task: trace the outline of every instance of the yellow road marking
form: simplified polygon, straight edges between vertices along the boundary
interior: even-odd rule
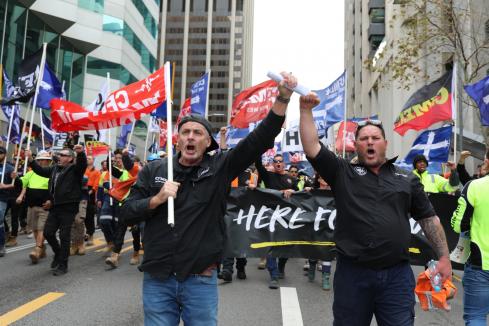
[[[130,242],[132,242],[133,239],[131,238],[126,240],[125,239],[124,244]],[[101,252],[105,250],[105,246],[104,248],[99,249],[94,252]]]
[[[93,241],[93,245],[85,247],[87,248],[85,249],[92,249],[106,244],[105,239],[104,241],[103,237],[99,237],[101,238],[94,238]]]
[[[334,242],[324,241],[280,241],[276,242],[268,242],[254,243],[249,246],[254,249],[269,247],[281,246],[294,245],[303,245],[324,246],[334,246],[335,244]]]
[[[0,325],[8,325],[17,321],[32,313],[37,310],[50,303],[56,300],[65,295],[65,293],[50,292],[46,294],[19,307],[1,316],[0,317]]]
[[[454,273],[452,275],[453,279],[454,279],[459,282],[463,281],[462,280],[461,277]]]
[[[120,254],[122,254],[134,248],[132,247],[134,246],[127,246],[129,247],[123,248],[120,252]]]

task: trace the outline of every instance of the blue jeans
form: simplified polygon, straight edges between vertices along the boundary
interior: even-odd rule
[[[287,262],[288,258],[278,258],[278,265],[277,262],[277,258],[271,256],[267,256],[266,259],[266,265],[267,269],[269,272],[271,279],[277,279],[279,276],[279,272],[284,272],[286,262]]]
[[[464,296],[463,300],[464,304],[464,311],[463,318],[467,326],[486,326],[487,315],[489,314],[489,271],[480,270],[482,268],[466,264],[465,266],[463,280],[462,280],[464,291]]]
[[[217,325],[218,294],[217,283],[217,273],[214,269],[211,276],[190,275],[185,281],[179,282],[173,274],[167,280],[161,280],[152,276],[148,273],[144,273],[143,288],[143,296],[144,320],[145,326],[178,326],[181,318],[186,326],[208,326]]]
[[[7,207],[7,201],[0,201],[0,248],[5,246],[5,231],[4,227],[5,215]]]
[[[414,322],[414,310],[415,300],[414,295],[415,279],[411,268],[408,262],[400,263],[392,267],[380,270],[376,270],[361,266],[347,258],[339,256],[333,282],[334,292],[333,312],[334,318],[333,326],[357,326],[370,325],[374,313],[379,326],[412,326]]]

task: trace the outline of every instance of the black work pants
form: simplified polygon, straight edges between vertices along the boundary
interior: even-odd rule
[[[125,234],[128,226],[127,224],[123,223],[119,220],[117,224],[114,240],[114,245],[113,252],[118,253],[121,251],[124,241]],[[131,232],[133,237],[133,248],[135,252],[140,252],[139,251],[141,247],[141,243],[140,230],[138,226],[134,226],[131,228]]]
[[[223,259],[223,271],[227,271],[233,274],[233,267],[235,258],[229,258],[229,257]],[[236,267],[237,271],[244,271],[247,263],[247,259],[245,258],[236,258]]]
[[[24,220],[24,225],[22,225],[23,224],[21,218],[22,215],[25,215],[26,206],[25,202],[21,203],[20,205],[15,202],[15,199],[9,199],[8,201],[7,212],[10,208],[11,222],[11,236],[16,237],[17,237],[18,233],[19,226],[19,222],[20,220],[22,228],[26,226],[25,219]]]
[[[79,203],[73,203],[71,204],[66,204],[53,207],[50,211],[45,225],[43,234],[51,247],[60,266],[61,267],[67,267],[70,248],[71,228],[79,208]],[[56,237],[56,233],[59,228],[60,232],[60,244]]]
[[[95,223],[94,219],[96,210],[95,195],[93,192],[89,197],[88,199],[87,206],[86,216],[85,220],[86,234],[92,237],[95,231]]]

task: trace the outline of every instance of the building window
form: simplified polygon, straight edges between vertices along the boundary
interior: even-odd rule
[[[113,33],[120,36],[123,36],[124,26],[124,21],[121,19],[107,15],[103,15],[103,31],[105,31]]]
[[[99,13],[103,13],[104,11],[104,0],[78,0],[78,5],[81,9],[82,8],[95,12]]]
[[[150,33],[153,37],[154,38],[156,38],[157,34],[157,29],[158,27],[156,21],[151,14],[149,10],[146,6],[142,0],[132,0],[132,2],[139,12],[143,18],[145,27]]]
[[[133,83],[138,81],[126,68],[121,65],[117,63],[107,61],[89,56],[87,59],[87,73],[103,77],[107,77],[107,72],[109,72],[111,78],[119,80],[126,85]]]

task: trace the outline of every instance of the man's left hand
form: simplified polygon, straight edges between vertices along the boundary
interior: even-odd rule
[[[448,256],[443,256],[439,258],[438,264],[437,264],[435,273],[439,273],[442,277],[442,282],[443,282],[447,279],[452,279],[452,268],[450,260]]]

